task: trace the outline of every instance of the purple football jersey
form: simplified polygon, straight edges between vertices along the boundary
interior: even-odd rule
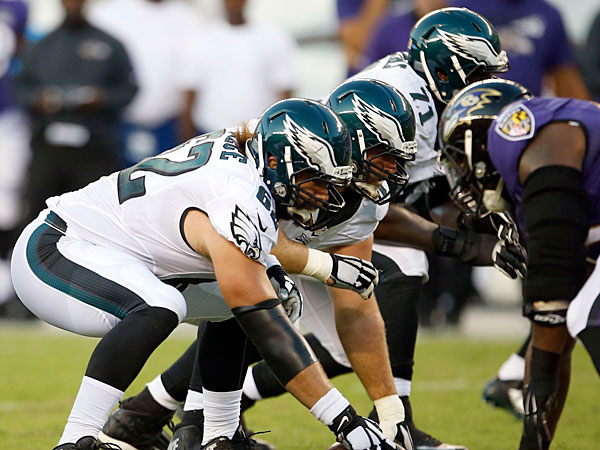
[[[571,46],[566,35],[563,22],[558,10],[543,0],[451,0],[451,6],[464,6],[486,17],[496,28],[499,34],[502,47],[507,53],[510,63],[510,70],[500,76],[517,82],[525,86],[535,95],[541,95],[542,78],[544,74],[553,68],[568,64],[572,64],[574,59]]]
[[[0,0],[0,40],[12,41],[13,45],[6,47],[6,43],[3,51],[12,52],[15,50],[16,39],[23,34],[27,17],[27,6],[25,2],[21,0]],[[14,100],[12,94],[11,76],[6,73],[7,71],[10,59],[14,55],[10,54],[0,54],[0,65],[2,66],[0,72],[0,111],[8,108],[14,105]]]
[[[506,183],[506,187],[517,207],[517,216],[522,225],[522,217],[520,209],[523,187],[519,180],[518,166],[522,154],[537,132],[550,122],[577,122],[586,133],[586,152],[583,164],[584,185],[590,201],[591,225],[600,225],[600,105],[594,102],[560,98],[534,98],[529,100],[516,102],[508,106],[492,124],[488,133],[488,152],[493,163]]]

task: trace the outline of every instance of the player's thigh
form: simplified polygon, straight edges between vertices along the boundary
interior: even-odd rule
[[[39,318],[59,328],[89,336],[102,336],[127,315],[149,306],[169,309],[176,313],[181,320],[185,315],[185,303],[181,294],[173,287],[161,282],[144,264],[131,256],[117,250],[95,245],[89,242],[68,237],[44,221],[44,215],[40,215],[24,231],[17,242],[13,254],[11,271],[16,292],[23,303]]]
[[[392,272],[399,270],[404,275],[408,277],[421,277],[425,283],[428,279],[428,274],[429,266],[427,257],[424,251],[408,247],[383,244],[375,240],[373,247],[373,252],[385,256],[387,260],[393,263],[396,267],[395,269],[389,266],[389,275],[386,267],[379,267],[375,258],[372,260],[378,269],[385,269],[384,276],[388,275],[390,278],[396,275]]]
[[[336,362],[350,368],[350,364],[337,333],[332,299],[328,293],[326,285],[318,281],[313,278],[294,274],[293,278],[303,297],[303,311],[300,320],[300,325],[311,331],[321,344],[330,354]]]
[[[233,314],[224,299],[216,281],[193,284],[189,285],[183,292],[187,307],[187,313],[183,321],[192,324],[197,324],[201,321],[209,321],[218,322],[232,318]]]

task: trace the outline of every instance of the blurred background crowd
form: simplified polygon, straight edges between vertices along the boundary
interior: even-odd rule
[[[276,0],[0,0],[0,317],[25,320],[33,317],[16,298],[10,281],[9,262],[11,248],[21,228],[43,207],[45,198],[82,187],[93,180],[172,147],[194,135],[237,124],[257,116],[273,102],[293,95],[321,99],[346,77],[389,53],[406,50],[410,30],[419,18],[431,11],[446,6],[465,6],[486,16],[497,28],[512,67],[505,77],[520,82],[537,95],[600,99],[600,4],[594,0],[305,0],[301,2]],[[466,304],[518,309],[521,287],[489,269],[472,269],[453,260],[438,257],[430,259],[430,274],[420,312],[423,326],[457,326]]]

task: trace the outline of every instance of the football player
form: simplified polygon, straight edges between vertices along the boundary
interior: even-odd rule
[[[265,271],[266,259],[277,239],[277,200],[272,197],[259,169],[268,154],[277,148],[286,153],[285,163],[295,174],[290,180],[271,177],[287,194],[287,208],[335,212],[345,205],[336,188],[345,186],[351,177],[349,130],[329,108],[310,100],[295,99],[279,102],[262,115],[254,136],[245,129],[223,130],[198,137],[127,169],[102,178],[80,190],[47,199],[48,208],[24,229],[14,249],[11,268],[14,286],[21,300],[33,313],[50,324],[83,335],[102,337],[90,360],[67,424],[56,449],[94,450],[111,447],[95,440],[107,417],[154,349],[162,342],[186,315],[186,303],[181,293],[169,284],[181,277],[216,279],[235,320],[208,324],[199,354],[205,386],[214,386],[240,372],[245,361],[246,334],[277,374],[280,381],[351,449],[393,449],[393,443],[385,437],[375,423],[356,414],[345,398],[330,384],[310,349],[287,317]],[[214,442],[225,448],[251,448],[252,443],[239,430],[229,436],[217,434],[224,429],[213,426]],[[375,284],[376,271],[366,271],[371,264],[354,257],[351,263],[360,270],[361,282],[345,281],[346,285]],[[342,279],[343,262],[326,273],[322,266],[314,265],[332,286]],[[231,404],[237,394],[238,417],[240,392],[227,396]],[[203,392],[208,403],[211,392],[207,389]],[[303,164],[302,170],[294,171],[295,164]],[[226,412],[235,415],[235,406]]]
[[[362,120],[358,135],[352,131],[354,188],[342,192],[344,206],[339,212],[319,213],[310,224],[289,218],[305,216],[296,210],[288,210],[288,220],[281,221],[282,234],[274,252],[288,272],[307,275],[296,280],[305,298],[302,324],[317,333],[336,334],[335,338],[345,360],[358,374],[381,414],[380,425],[388,437],[400,439],[404,448],[412,448],[408,429],[396,426],[404,420],[404,408],[396,393],[388,357],[384,326],[375,298],[367,294],[364,301],[354,292],[325,286],[321,267],[335,250],[335,254],[370,259],[373,231],[387,210],[387,202],[406,184],[407,176],[404,165],[408,156],[412,157],[415,150],[415,119],[407,101],[391,87],[381,82],[362,80],[351,82],[341,88],[345,93],[345,103],[356,109],[356,121]],[[206,398],[206,378],[202,373],[202,380],[195,376],[192,381],[185,405],[186,413],[181,424],[175,430],[171,446],[180,449],[192,448],[200,440],[207,444],[206,430],[216,421],[223,418],[212,417]],[[149,392],[143,392],[121,406],[106,425],[103,432],[108,440],[118,439],[124,448],[141,448],[143,441],[141,430],[133,426],[134,419],[141,413],[157,409],[155,403],[143,401]],[[268,153],[266,163],[280,180],[296,176],[287,165],[287,149],[278,148]],[[267,180],[280,204],[284,206],[287,192],[267,175]],[[160,401],[160,392],[165,390],[159,378],[149,385],[154,397]],[[198,343],[202,347],[206,338],[205,331]],[[205,288],[201,285],[195,288],[195,295]]]
[[[414,424],[410,399],[418,321],[418,302],[421,296],[421,286],[428,276],[428,262],[424,251],[457,258],[472,265],[493,265],[513,278],[523,270],[520,251],[514,243],[514,227],[501,216],[493,216],[493,223],[470,223],[463,214],[446,222],[447,227],[439,226],[431,221],[429,209],[445,203],[448,199],[444,170],[437,162],[436,142],[438,113],[455,93],[470,83],[508,70],[508,60],[493,25],[483,17],[465,8],[444,8],[424,16],[411,31],[408,51],[388,55],[357,74],[354,78],[370,78],[384,81],[398,89],[407,99],[415,112],[417,127],[416,137],[418,145],[415,161],[407,165],[411,181],[399,200],[391,205],[388,213],[375,232],[373,262],[380,271],[380,282],[376,296],[386,325],[388,345],[397,389],[405,407],[408,423],[417,448],[464,448],[443,443],[420,429]],[[492,233],[488,235],[473,232],[474,225],[477,230]],[[496,233],[511,239],[498,241]],[[409,209],[417,212],[421,217],[414,218]]]
[[[377,79],[388,83],[400,91],[415,112],[418,151],[406,168],[410,175],[408,194],[401,200],[405,204],[419,203],[435,182],[445,179],[434,149],[438,111],[452,94],[470,82],[507,69],[507,62],[493,26],[481,16],[461,8],[449,8],[437,11],[423,18],[412,32],[411,54],[399,53],[389,55],[358,74],[354,79]],[[411,213],[399,205],[392,204],[388,213],[375,232],[375,237],[387,240],[374,243],[373,261],[383,273],[377,298],[386,325],[388,345],[396,389],[405,407],[406,419],[418,448],[464,448],[445,444],[416,428],[413,422],[409,398],[411,387],[413,358],[418,322],[416,303],[420,295],[420,287],[427,274],[427,261],[423,249],[448,256],[454,256],[473,264],[494,265],[514,277],[524,268],[519,247],[495,236],[478,235],[472,232],[442,228]],[[151,407],[154,397],[160,397],[163,404],[175,409],[177,402],[172,399],[181,400],[182,373],[190,373],[184,362],[180,361],[149,385],[151,392],[142,392],[141,397],[147,401],[138,403],[139,412]],[[350,371],[350,365],[345,357],[335,333],[330,332],[319,337],[308,336],[309,340],[330,376]],[[251,404],[253,400],[282,393],[282,389],[270,373],[266,364],[261,363],[248,373],[257,380],[248,382],[247,386],[257,385],[257,389],[245,390],[245,405]],[[155,435],[162,427],[161,422],[155,422],[148,430],[148,435]],[[389,241],[411,244],[417,248],[389,246]],[[506,229],[507,222],[496,216],[498,229]],[[440,33],[447,38],[441,42]],[[165,391],[162,381],[169,385]],[[445,191],[440,197],[447,199]],[[168,421],[167,414],[162,425]]]
[[[439,135],[443,161],[456,189],[466,192],[473,200],[473,214],[480,214],[484,211],[503,211],[512,206],[516,208],[517,220],[526,233],[528,254],[528,274],[525,280],[523,314],[530,319],[532,328],[532,349],[528,357],[528,370],[524,395],[524,425],[520,448],[524,450],[549,449],[566,398],[570,371],[570,357],[575,337],[581,340],[591,357],[596,369],[600,374],[600,273],[597,267],[590,273],[587,266],[587,258],[596,258],[598,254],[596,228],[600,223],[600,187],[598,183],[600,172],[600,106],[596,103],[566,98],[533,98],[525,88],[509,81],[489,80],[471,85],[459,93],[451,102],[441,117]]]

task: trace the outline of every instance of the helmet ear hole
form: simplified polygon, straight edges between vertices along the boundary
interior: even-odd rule
[[[436,68],[436,75],[443,81],[447,81],[449,78],[447,73],[439,68]]]

